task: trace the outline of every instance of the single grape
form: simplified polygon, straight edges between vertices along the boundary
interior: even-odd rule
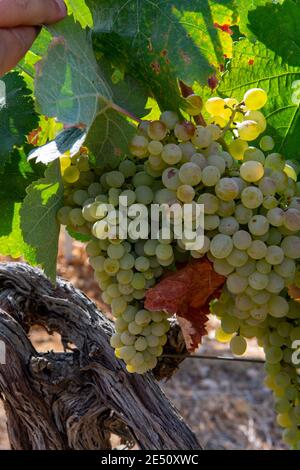
[[[136,135],[132,140],[129,147],[131,154],[139,158],[144,158],[147,156],[148,152],[148,146],[149,142],[147,138],[141,135]]]
[[[260,134],[261,133],[261,129],[258,123],[252,120],[246,120],[242,122],[237,124],[238,134],[239,132],[239,137],[243,140],[248,141],[252,141],[256,139]]]
[[[221,175],[219,170],[216,166],[208,165],[203,169],[202,174],[202,183],[206,186],[211,187],[216,185],[220,179]]]
[[[240,168],[240,174],[243,179],[248,182],[256,182],[258,181],[263,177],[264,173],[264,169],[263,165],[259,162],[255,161],[248,161],[244,163],[243,163]]]
[[[181,183],[186,184],[191,186],[195,186],[199,184],[201,180],[201,177],[202,173],[200,167],[194,163],[190,162],[187,162],[182,165],[179,170],[179,178],[181,182]]]
[[[240,138],[236,138],[238,139],[234,139],[228,146],[230,154],[237,160],[243,160],[243,157],[245,152],[248,148],[248,143],[244,140]]]
[[[241,336],[237,335],[233,337],[230,342],[230,346],[231,352],[235,355],[241,356],[241,355],[245,354],[245,353],[247,349],[247,341]]]
[[[227,258],[231,252],[233,248],[233,243],[231,237],[227,235],[219,234],[215,236],[214,236],[210,244],[210,251],[212,255],[216,258],[220,259]]]
[[[257,187],[253,186],[249,186],[243,190],[241,196],[241,200],[244,206],[249,209],[255,209],[259,207],[262,204],[263,200],[263,195],[262,193]]]
[[[151,140],[161,141],[162,140],[166,137],[167,133],[167,127],[164,123],[159,120],[155,120],[157,121],[151,121],[147,127],[147,131],[148,135]]]
[[[236,182],[231,178],[225,177],[226,178],[221,178],[216,185],[215,190],[217,197],[224,201],[229,201],[233,200],[238,196],[239,192],[239,188]]]
[[[254,215],[250,220],[248,224],[248,227],[251,234],[255,236],[261,236],[266,234],[269,230],[269,222],[267,218],[261,215]]]
[[[169,165],[173,165],[179,163],[182,158],[182,151],[181,149],[178,145],[170,143],[172,144],[166,144],[163,149],[162,153],[162,157],[163,161]]]
[[[258,88],[252,88],[245,93],[243,100],[245,104],[246,107],[250,110],[257,110],[262,108],[266,103],[268,98],[267,94],[264,89]]]
[[[263,136],[260,140],[259,144],[260,148],[264,151],[272,151],[275,145],[275,143],[272,137],[270,136]]]
[[[218,116],[222,115],[223,112],[224,114],[225,109],[225,105],[226,105],[225,101],[221,98],[217,97],[212,97],[214,98],[210,98],[206,101],[205,106],[208,113],[214,116]]]
[[[181,201],[185,203],[191,203],[195,196],[195,191],[193,187],[185,184],[178,187],[177,190],[176,195],[177,193],[177,198]]]

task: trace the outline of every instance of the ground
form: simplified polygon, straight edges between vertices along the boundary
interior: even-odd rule
[[[264,373],[263,364],[259,363],[212,360],[196,358],[185,360],[176,374],[168,382],[161,384],[168,397],[172,400],[187,423],[195,433],[200,441],[206,449],[236,449],[273,450],[286,449],[281,441],[280,432],[276,424],[272,395],[263,385]],[[73,246],[72,258],[67,259],[64,254],[69,252],[66,242],[62,241],[59,258],[59,274],[70,281],[93,299],[99,306],[103,307],[99,290],[93,279],[93,274],[87,263],[83,247],[76,242]],[[227,346],[216,342],[213,338],[217,320],[212,319],[209,326],[209,334],[199,349],[198,354],[214,356],[230,356]],[[59,337],[50,337],[44,332],[38,329],[34,329],[31,334],[33,343],[38,350],[45,351],[52,349],[57,350],[60,346]],[[9,442],[7,437],[4,411],[0,402],[0,450],[9,449]],[[246,357],[263,359],[262,350],[252,341]]]

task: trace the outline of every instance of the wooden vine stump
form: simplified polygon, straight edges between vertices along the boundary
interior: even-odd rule
[[[127,373],[123,363],[115,358],[109,339],[114,330],[113,325],[84,294],[62,279],[57,279],[57,285],[53,286],[39,270],[20,263],[0,264],[0,341],[4,342],[6,349],[6,363],[0,366],[0,397],[3,401],[7,415],[9,439],[13,449],[38,450],[86,449],[101,450],[111,448],[111,433],[117,434],[128,447],[138,444],[139,448],[148,450],[177,449],[202,449],[195,437],[164,394],[152,374],[141,376]],[[28,337],[29,329],[35,325],[40,325],[50,333],[56,332],[60,334],[65,349],[64,353],[51,352],[43,354],[35,350]],[[174,364],[161,360],[155,374],[159,378],[171,375]],[[167,348],[183,349],[179,331],[176,326],[172,331]]]

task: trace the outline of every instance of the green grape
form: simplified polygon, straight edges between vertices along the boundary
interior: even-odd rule
[[[241,196],[241,200],[244,206],[249,209],[255,209],[259,207],[262,204],[263,200],[263,195],[259,188],[253,186],[249,186],[242,191]]]
[[[163,140],[166,137],[167,133],[167,126],[162,122],[158,120],[150,122],[147,128],[147,132],[150,139],[154,140],[159,141]]]
[[[211,240],[210,247],[210,251],[213,256],[218,259],[227,258],[231,252],[233,248],[233,243],[231,237],[227,235],[219,234],[218,234]]]
[[[185,142],[189,141],[193,136],[195,132],[195,127],[193,123],[189,121],[182,121],[184,122],[179,122],[175,125],[174,132],[175,137],[180,141]]]
[[[264,169],[263,165],[259,162],[255,161],[247,161],[241,165],[240,170],[240,174],[242,178],[246,181],[251,183],[259,181],[264,175]]]
[[[164,123],[169,130],[173,130],[179,120],[179,118],[177,114],[175,112],[171,111],[166,111],[162,113],[160,117],[160,121]]]
[[[259,144],[260,148],[264,151],[272,151],[275,145],[273,138],[270,136],[263,136],[260,140]]]
[[[170,259],[173,255],[173,250],[171,246],[170,245],[162,244],[161,243],[157,245],[155,252],[158,260],[161,261],[166,261]]]
[[[266,103],[268,98],[267,94],[264,89],[258,88],[252,88],[245,93],[243,100],[245,104],[246,107],[250,110],[257,110],[262,108]]]
[[[199,197],[197,201],[198,204],[203,204],[204,206],[204,213],[210,215],[212,215],[216,213],[219,207],[219,202],[218,198],[214,195],[209,193],[202,193]]]
[[[89,195],[87,191],[83,190],[78,190],[74,192],[72,197],[75,204],[80,205],[78,206],[83,206],[86,200],[88,199]]]
[[[234,159],[239,160],[243,160],[243,157],[245,152],[248,148],[249,147],[247,142],[244,140],[240,138],[237,138],[230,143],[228,147],[230,153],[233,157]]]
[[[252,110],[253,111],[247,111],[244,118],[248,120],[255,121],[258,125],[260,129],[260,133],[262,133],[266,130],[267,124],[266,120],[264,116],[260,111],[256,111]]]
[[[69,214],[69,219],[72,225],[75,226],[83,226],[86,222],[82,214],[82,210],[78,208],[75,208],[71,210]]]
[[[300,230],[300,211],[297,210],[299,209],[289,208],[284,214],[283,224],[288,230],[296,232]]]
[[[191,203],[195,196],[195,191],[193,187],[189,185],[182,185],[177,188],[177,190],[176,195],[179,200],[185,203]]]
[[[268,285],[269,279],[268,275],[260,273],[261,272],[256,271],[249,275],[248,280],[250,287],[251,287],[256,290],[261,290],[265,289]]]
[[[134,346],[124,346],[119,349],[119,357],[123,359],[125,362],[129,362],[132,360],[136,353],[136,350]]]
[[[103,190],[101,184],[96,182],[95,182],[91,184],[90,184],[88,188],[88,195],[93,198],[98,197],[96,196],[100,195]]]
[[[237,232],[239,228],[239,224],[238,223],[234,217],[225,217],[220,221],[219,228],[219,232],[226,235],[232,235],[236,232]]]
[[[106,259],[103,266],[105,271],[108,275],[115,275],[119,270],[119,264],[118,260],[111,259],[107,258],[109,259]]]
[[[241,355],[245,354],[245,353],[247,349],[247,342],[244,337],[237,335],[230,340],[230,346],[231,352],[235,355],[241,356]]]
[[[147,156],[148,150],[148,146],[149,142],[148,139],[141,135],[135,135],[130,144],[129,149],[132,155],[133,155],[139,158],[144,158]]]
[[[272,170],[282,171],[284,169],[285,165],[285,160],[283,156],[281,154],[277,153],[271,153],[266,157],[265,164],[265,168],[269,168]]]
[[[226,202],[231,201],[237,197],[239,193],[239,188],[236,182],[231,178],[230,178],[224,177],[226,178],[221,178],[218,182],[215,187],[215,191],[218,198]]]
[[[213,154],[209,154],[207,158],[207,165],[209,166],[213,166],[217,168],[219,170],[220,174],[223,174],[225,172],[226,166],[225,162],[223,158],[221,158],[221,156]]]
[[[206,186],[210,187],[214,186],[219,182],[221,175],[221,174],[218,168],[214,166],[210,165],[208,165],[203,169],[202,174],[202,183]]]
[[[137,351],[141,352],[146,350],[148,345],[147,342],[147,341],[144,337],[140,336],[136,341],[134,346]]]
[[[199,126],[197,126],[193,136],[191,138],[192,143],[197,147],[201,148],[202,149],[208,148],[209,146],[212,142],[212,135],[208,128],[207,127]]]
[[[114,334],[110,339],[110,345],[115,349],[122,347],[124,343],[123,342],[121,339],[121,336],[123,335],[118,334]]]
[[[148,311],[144,309],[138,311],[135,317],[135,321],[138,325],[147,326],[151,321],[151,312]]]
[[[200,167],[194,163],[190,162],[187,162],[182,165],[179,170],[179,178],[181,182],[181,183],[186,184],[191,186],[195,186],[199,184],[201,180],[201,177],[202,173]]]
[[[226,283],[226,285],[230,293],[235,294],[242,294],[245,290],[247,288],[248,284],[247,278],[243,277],[242,277],[236,273],[233,273],[228,276]]]
[[[265,161],[265,156],[263,152],[255,147],[248,147],[245,151],[243,157],[243,161],[245,162],[249,161],[253,161],[260,162],[263,166]]]
[[[148,150],[151,155],[155,155],[156,156],[161,154],[163,149],[163,145],[160,141],[156,140],[152,140],[149,144],[148,146]],[[149,159],[150,161],[150,156]]]
[[[138,335],[141,334],[143,328],[142,325],[137,324],[134,319],[134,321],[130,322],[128,326],[128,330],[130,334],[134,335]]]
[[[276,318],[281,318],[286,316],[289,310],[289,305],[287,301],[282,297],[278,295],[273,295],[268,303],[269,311],[270,315]]]
[[[162,156],[163,161],[169,165],[173,165],[179,163],[182,158],[182,151],[180,147],[178,145],[174,144],[166,144],[163,149],[161,156]]]
[[[261,236],[266,234],[269,230],[269,222],[267,218],[261,215],[256,215],[252,217],[248,223],[248,227],[250,232],[253,236]]]
[[[231,334],[236,332],[239,328],[239,322],[236,318],[229,316],[223,316],[221,320],[221,326],[223,330],[226,333]]]
[[[224,112],[226,103],[225,102],[222,98],[217,97],[213,97],[208,99],[205,104],[205,107],[208,113],[214,116],[219,116],[223,114]]]
[[[89,256],[97,256],[101,253],[101,249],[97,240],[91,240],[86,246],[86,251]]]
[[[242,250],[246,250],[251,246],[252,240],[251,236],[250,235],[247,231],[243,230],[238,230],[237,232],[236,230],[232,237],[233,244],[237,249]]]
[[[279,363],[282,359],[283,358],[283,354],[281,348],[279,347],[273,346],[266,349],[266,360],[271,364],[275,364]]]
[[[117,272],[116,277],[119,284],[124,285],[130,284],[132,282],[134,274],[132,270],[131,269],[127,270],[124,270],[122,269]]]
[[[70,166],[66,168],[63,173],[63,179],[66,183],[70,184],[74,184],[75,183],[79,180],[80,176],[80,173],[77,167],[75,166]]]
[[[248,254],[244,251],[233,248],[233,249],[230,254],[226,259],[229,264],[234,267],[241,267],[245,265],[247,263],[248,259]]]
[[[253,214],[252,210],[248,208],[247,208],[242,204],[240,204],[236,206],[234,215],[238,223],[243,225],[248,223],[250,220]]]
[[[97,257],[90,258],[90,263],[94,270],[97,271],[102,271],[104,270],[104,266],[105,258],[104,256],[95,256]]]
[[[205,215],[204,218],[204,223],[205,229],[209,231],[214,230],[218,227],[220,223],[220,219],[219,216],[215,215]]]
[[[118,245],[110,244],[107,249],[107,253],[110,258],[115,260],[119,260],[124,256],[125,252],[124,246],[120,244]]]
[[[142,273],[134,273],[131,283],[132,286],[137,290],[141,290],[145,288],[146,282],[145,278]]]
[[[153,201],[154,195],[152,189],[147,186],[145,186],[141,185],[136,188],[135,193],[136,197],[136,201],[141,204],[148,205]]]
[[[143,273],[149,269],[150,267],[150,262],[146,257],[142,256],[136,258],[135,262],[135,266],[136,270],[141,272]]]
[[[151,187],[153,184],[153,178],[144,171],[140,171],[134,175],[132,179],[132,183],[136,188],[140,186],[147,186]]]
[[[219,207],[217,213],[217,214],[222,217],[226,217],[231,215],[234,213],[235,209],[235,203],[233,200],[229,201],[225,201],[221,200],[220,202],[219,200]]]
[[[129,270],[133,268],[134,267],[135,259],[133,255],[129,253],[125,253],[122,257],[119,262],[121,271],[122,270]]]
[[[287,258],[296,259],[300,257],[300,238],[296,236],[288,236],[283,239],[283,240],[281,244],[281,247],[284,253],[284,254]]]

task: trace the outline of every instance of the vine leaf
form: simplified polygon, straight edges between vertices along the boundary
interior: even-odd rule
[[[230,56],[232,44],[229,35],[216,28],[215,24],[225,22],[231,24],[235,21],[235,5],[233,1],[227,0],[216,1],[210,0],[174,0],[170,2],[158,0],[146,0],[142,2],[135,0],[86,0],[94,17],[94,33],[97,37],[106,55],[110,48],[112,56],[114,45],[119,60],[125,61],[127,68],[135,69],[145,81],[153,86],[165,84],[165,96],[175,93],[174,84],[178,78],[189,84],[199,80],[203,85],[209,76],[218,65],[224,62],[224,55]],[[154,94],[159,101],[163,96]]]
[[[23,256],[30,262],[34,264],[34,254],[32,250],[24,241],[20,225],[20,210],[22,201],[26,194],[26,187],[30,185],[35,179],[39,178],[42,173],[42,168],[38,165],[31,165],[27,162],[26,157],[27,147],[26,150],[20,149],[15,149],[12,154],[10,160],[4,165],[3,169],[0,173],[0,211],[1,215],[0,220],[0,252],[2,255],[9,256],[16,258]]]
[[[38,65],[35,86],[35,93],[38,105],[42,113],[51,117],[55,117],[60,121],[71,126],[79,125],[90,126],[98,113],[112,101],[112,93],[96,61],[91,44],[85,31],[70,17],[53,27],[52,31],[55,37],[49,47],[48,53]]]
[[[300,0],[284,0],[282,4],[276,4],[268,2],[264,5],[260,5],[254,10],[250,10],[248,14],[248,28],[254,36],[277,55],[281,57],[282,61],[292,66],[300,66]],[[275,27],[277,34],[273,33]]]
[[[230,61],[228,69],[222,79],[218,92],[228,96],[233,96],[238,99],[242,99],[243,95],[249,88],[256,87],[263,87],[267,92],[269,97],[266,105],[263,110],[268,122],[267,133],[275,138],[276,146],[276,150],[283,153],[289,159],[300,159],[299,139],[300,129],[300,81],[300,71],[299,67],[290,65],[283,61],[281,57],[276,54],[261,43],[257,41],[253,43],[246,39],[243,39],[235,44],[233,59]],[[297,48],[296,44],[290,44],[290,49]]]
[[[99,114],[98,116],[89,130],[85,144],[89,148],[96,158],[96,164],[99,168],[104,167],[109,164],[112,168],[118,165],[119,158],[127,152],[129,143],[135,132],[135,128],[114,110],[109,108],[105,113]]]
[[[54,161],[46,170],[45,177],[34,182],[27,188],[27,195],[23,202],[21,210],[21,227],[25,242],[34,250],[35,262],[40,265],[44,270],[46,275],[54,282],[56,277],[56,264],[58,248],[58,239],[60,227],[56,217],[57,211],[63,206],[64,194],[63,185],[61,179],[59,161]]]
[[[82,28],[86,28],[87,26],[92,27],[93,25],[93,19],[91,13],[84,0],[66,0],[66,2],[68,9],[68,13],[73,15],[76,21],[77,21],[81,24]]]
[[[205,326],[209,312],[209,303],[212,298],[217,298],[225,281],[225,278],[214,272],[212,264],[205,258],[199,260],[190,262],[184,267],[162,279],[156,286],[147,291],[146,296],[145,307],[151,311],[162,310],[171,315],[175,314],[181,327],[187,348],[189,352],[193,352],[198,346],[203,336],[207,334]]]
[[[15,146],[22,146],[26,141],[26,135],[38,125],[38,117],[34,109],[34,103],[31,96],[31,92],[27,87],[23,77],[16,72],[12,72],[2,77],[1,94],[3,96],[0,102],[0,139],[1,143],[0,148],[0,169],[9,158],[10,154]]]

